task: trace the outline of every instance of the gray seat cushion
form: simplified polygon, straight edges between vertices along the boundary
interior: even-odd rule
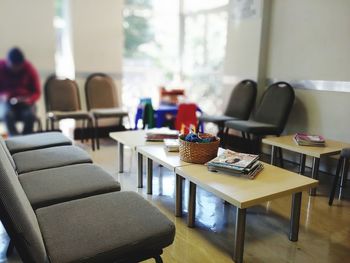
[[[63,166],[81,163],[91,163],[92,161],[90,157],[87,152],[78,147],[74,146],[60,146],[56,147],[53,147],[35,150],[22,152],[17,153],[12,156],[17,167],[17,171],[19,174],[33,171]]]
[[[150,204],[140,196],[133,192],[114,192],[58,204],[36,210],[38,220],[51,263],[60,262],[60,263],[71,262],[117,262],[124,259],[150,251],[157,251],[169,245],[173,242],[175,231],[174,224],[156,208]]]
[[[19,177],[20,182],[33,208],[37,208],[47,206],[58,203],[99,194],[117,191],[120,191],[120,184],[108,173],[100,167],[93,164],[78,164],[73,165],[36,171],[22,174]]]
[[[50,112],[47,114],[49,118],[54,118],[52,119],[59,120],[68,118],[79,119],[92,119],[92,115],[89,113],[85,111],[79,110],[75,111],[54,111]]]
[[[236,121],[231,121],[225,122],[225,127],[241,131],[258,135],[277,135],[281,133],[280,128],[275,125],[266,123],[259,122],[251,120],[246,121],[238,120],[234,120]]]
[[[232,120],[236,120],[237,118],[232,117],[224,115],[215,115],[211,116],[206,114],[204,114],[198,118],[199,120],[200,121],[205,122],[220,123],[224,123],[226,121]]]
[[[40,133],[21,136],[13,137],[8,138],[5,142],[6,142],[7,147],[11,154],[19,152],[38,149],[43,148],[58,146],[65,145],[71,145],[72,141],[61,133],[59,132],[43,132],[45,133]]]
[[[120,108],[102,108],[100,109],[92,109],[90,110],[93,115],[97,117],[123,117],[128,116],[128,112]]]

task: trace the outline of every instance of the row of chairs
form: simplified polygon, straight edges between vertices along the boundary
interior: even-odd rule
[[[112,79],[108,75],[101,73],[94,73],[88,77],[85,83],[85,91],[87,110],[88,111],[82,110],[79,92],[78,85],[75,81],[68,79],[60,79],[53,75],[48,78],[44,86],[45,103],[47,115],[46,116],[46,124],[47,130],[55,130],[55,123],[63,119],[69,118],[83,121],[82,133],[83,133],[86,127],[89,134],[87,134],[91,140],[92,149],[95,150],[95,139],[97,148],[99,150],[99,120],[102,118],[119,118],[119,124],[122,124],[122,119],[125,117],[129,118],[128,112],[122,109],[120,101],[118,99],[116,87]],[[82,134],[80,138],[84,138],[86,134]]]
[[[271,135],[279,136],[283,131],[288,119],[289,114],[292,108],[294,102],[295,96],[294,90],[291,85],[285,82],[277,82],[270,85],[263,94],[259,106],[258,104],[253,112],[257,93],[257,83],[251,80],[243,80],[235,86],[231,94],[229,102],[224,114],[225,115],[215,116],[204,114],[199,118],[200,121],[205,122],[211,122],[217,124],[219,129],[219,136],[223,139],[228,136],[229,129],[233,129],[237,131],[241,132],[243,138],[251,140],[255,137],[260,138],[264,136]]]

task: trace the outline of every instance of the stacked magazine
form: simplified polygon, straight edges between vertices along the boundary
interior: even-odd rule
[[[168,152],[179,152],[179,139],[164,139],[164,143],[165,147]]]
[[[228,173],[234,175],[245,177],[250,179],[254,179],[257,174],[263,169],[263,164],[258,160],[260,156],[251,154],[240,153],[229,150],[225,150],[224,152],[220,154],[215,158],[207,163],[208,169],[210,171],[220,171]]]
[[[325,146],[325,140],[323,136],[317,135],[310,135],[306,133],[296,133],[294,136],[294,140],[298,145],[305,146],[318,146],[322,147]]]
[[[168,128],[157,128],[153,129],[147,130],[146,135],[146,141],[162,141],[165,139],[177,139],[179,134],[180,133],[176,130],[171,130]]]

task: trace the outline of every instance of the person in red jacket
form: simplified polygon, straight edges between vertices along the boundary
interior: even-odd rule
[[[6,59],[0,61],[0,100],[6,103],[5,109],[4,118],[10,137],[11,136],[20,134],[19,133],[16,127],[16,122],[21,121],[24,123],[23,134],[28,134],[33,132],[33,127],[36,116],[36,110],[35,103],[39,98],[41,93],[40,88],[40,83],[38,74],[36,70],[30,62],[26,60],[24,54],[20,49],[15,47],[9,51]]]

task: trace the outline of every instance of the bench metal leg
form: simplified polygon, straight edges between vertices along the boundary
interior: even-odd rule
[[[183,184],[183,179],[180,175],[176,174],[176,197],[175,212],[175,216],[178,217],[182,217],[182,204],[183,190],[182,192]]]
[[[289,240],[290,240],[294,242],[298,241],[299,226],[300,218],[301,203],[302,197],[302,192],[298,192],[298,193],[293,194],[292,201],[291,213],[290,226]]]
[[[236,263],[243,263],[244,244],[245,234],[246,213],[246,209],[242,209],[237,207],[236,210],[236,219],[235,230],[234,245],[234,249],[233,258]]]
[[[276,165],[276,160],[277,148],[279,147],[275,146],[272,146],[271,155],[271,165]]]
[[[313,159],[312,174],[312,178],[316,180],[318,180],[318,172],[319,168],[320,158],[318,158],[314,157]],[[314,188],[310,189],[310,195],[315,197],[316,193],[317,188]]]
[[[153,174],[153,160],[149,158],[147,160],[147,194],[152,194],[153,190],[152,188]]]
[[[196,202],[196,184],[190,182],[189,193],[188,213],[188,226],[192,228],[195,227],[195,220]]]
[[[138,188],[143,188],[143,155],[140,153],[138,153]]]

